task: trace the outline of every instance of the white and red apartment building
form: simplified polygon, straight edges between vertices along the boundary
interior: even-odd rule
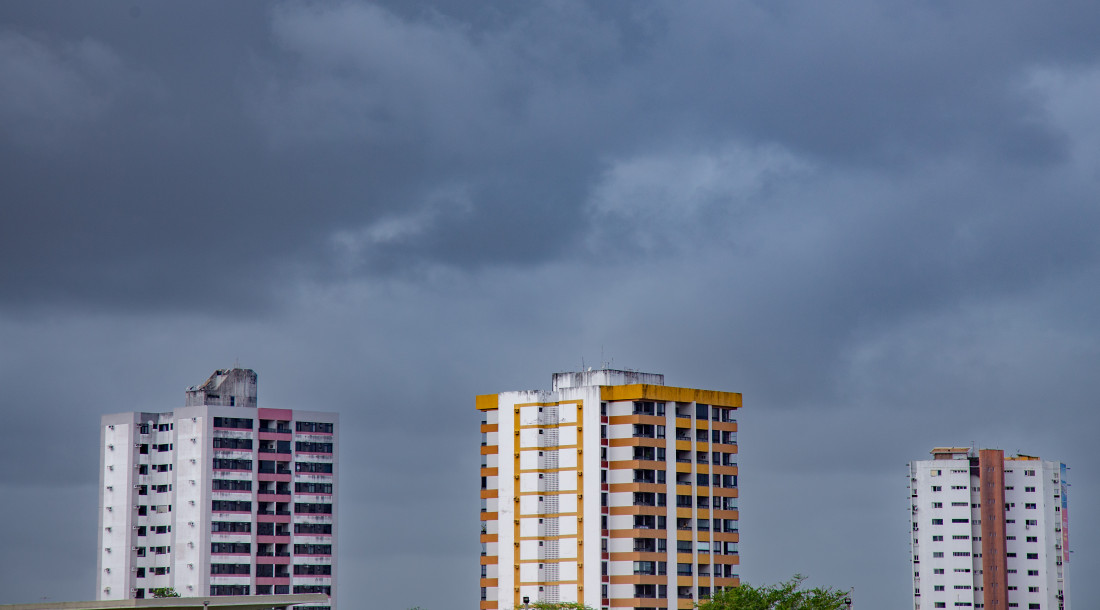
[[[523,391],[477,396],[476,405],[481,414],[481,609],[521,609],[525,602],[581,602],[599,609],[622,608],[651,609],[688,608],[717,589],[739,585],[737,426],[735,413],[741,406],[741,394],[666,386],[663,375],[621,370],[590,370],[582,372],[554,374],[552,391]]]
[[[169,587],[183,596],[319,593],[329,594],[331,605],[311,606],[307,610],[329,610],[335,606],[337,532],[338,414],[297,410],[260,408],[257,403],[257,377],[254,371],[236,368],[216,371],[203,385],[186,390],[186,406],[167,412],[129,412],[102,416],[97,581],[97,600],[152,597],[151,589]]]
[[[910,462],[910,494],[912,518],[912,561],[915,610],[955,609],[1014,610],[1069,610],[1068,498],[1065,465],[1025,455],[1005,457],[1003,450],[939,447],[932,450],[933,459]]]

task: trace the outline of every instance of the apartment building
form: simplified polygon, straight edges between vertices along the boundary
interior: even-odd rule
[[[481,413],[481,608],[505,610],[540,601],[577,601],[596,608],[687,609],[719,588],[739,585],[737,426],[735,416],[743,401],[739,393],[666,386],[663,375],[611,369],[554,374],[551,391],[516,391],[477,396],[476,407]]]
[[[1070,609],[1069,582],[1068,509],[1066,465],[1025,455],[1006,457],[1002,450],[940,447],[932,450],[933,459],[910,462],[910,485],[912,520],[912,561],[915,610],[929,610],[939,608],[983,608],[987,610],[1066,610]]]
[[[250,369],[217,370],[203,385],[187,389],[185,406],[166,412],[127,412],[102,416],[101,427],[97,600],[152,597],[151,589],[169,587],[184,597],[321,593],[329,596],[331,604],[300,606],[299,610],[330,610],[335,607],[336,553],[337,543],[338,417],[335,413],[263,408],[257,405],[257,374]]]

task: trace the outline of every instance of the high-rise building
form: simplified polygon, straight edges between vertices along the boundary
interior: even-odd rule
[[[170,587],[183,596],[313,593],[329,594],[332,605],[310,606],[310,610],[328,610],[335,605],[337,526],[338,414],[258,407],[256,374],[250,369],[217,370],[203,385],[187,389],[185,406],[166,412],[130,412],[102,416],[101,428],[97,600],[153,597],[151,589]]]
[[[742,406],[741,394],[666,386],[663,375],[606,369],[581,372],[555,374],[551,391],[517,391],[477,396],[476,405],[481,414],[481,608],[510,609],[538,601],[578,601],[596,608],[688,608],[717,589],[739,585],[738,567],[737,410]]]
[[[910,463],[910,485],[912,520],[912,556],[915,610],[942,608],[983,608],[987,610],[1066,610],[1070,609],[1069,582],[1068,511],[1066,465],[1025,455],[1005,457],[1003,450],[939,447],[932,450],[933,459],[916,461]]]

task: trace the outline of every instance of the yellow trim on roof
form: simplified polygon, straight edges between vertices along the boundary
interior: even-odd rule
[[[488,394],[484,395],[477,395],[475,405],[477,410],[481,411],[496,410],[498,407],[498,394]]]
[[[651,400],[671,402],[694,402],[723,407],[742,408],[742,394],[731,392],[646,384],[601,386],[601,400],[610,401],[641,400]]]

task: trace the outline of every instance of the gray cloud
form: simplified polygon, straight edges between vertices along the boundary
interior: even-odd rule
[[[939,443],[976,443],[1070,462],[1075,516],[1096,505],[1093,398],[1098,357],[1096,199],[1100,128],[1094,108],[1100,71],[1094,3],[854,3],[824,6],[789,3],[562,5],[396,3],[177,5],[11,3],[0,6],[0,299],[0,375],[7,426],[0,492],[29,499],[1,514],[49,543],[5,545],[0,586],[11,602],[90,597],[97,420],[102,412],[175,407],[183,389],[236,359],[260,372],[260,399],[266,406],[339,410],[344,436],[343,527],[343,596],[369,594],[381,606],[446,608],[476,595],[474,493],[475,393],[547,387],[549,373],[599,361],[666,373],[671,384],[742,391],[743,575],[754,583],[806,572],[818,583],[855,588],[863,607],[900,607],[909,601],[904,464]],[[1093,532],[1074,527],[1075,574],[1097,565]],[[437,588],[414,588],[429,567]],[[1088,607],[1091,592],[1074,588],[1075,603]]]

